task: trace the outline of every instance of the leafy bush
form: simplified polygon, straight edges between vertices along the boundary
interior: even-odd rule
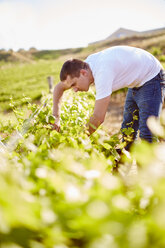
[[[2,248],[8,247],[47,248],[110,248],[124,247],[129,248],[153,248],[158,247],[163,248],[165,244],[164,234],[165,230],[165,216],[164,212],[165,204],[165,157],[164,153],[165,145],[163,140],[165,136],[165,113],[159,121],[151,118],[148,125],[162,141],[157,144],[150,144],[140,141],[134,145],[130,153],[124,152],[120,156],[116,151],[117,146],[122,148],[120,133],[111,137],[101,128],[89,138],[84,127],[93,110],[94,96],[92,90],[89,94],[79,93],[73,97],[69,91],[65,93],[61,114],[61,133],[52,130],[49,123],[53,121],[52,110],[52,97],[43,97],[41,106],[28,102],[28,110],[30,115],[27,119],[21,109],[17,109],[12,101],[12,106],[18,121],[13,127],[11,123],[6,125],[1,124],[1,133],[5,133],[5,137],[1,140],[0,189],[0,244]],[[114,173],[112,168],[120,164],[119,173]]]
[[[158,56],[162,54],[161,48],[159,47],[152,47],[150,51],[154,56]]]
[[[165,62],[165,55],[161,55],[159,59],[160,59],[161,62]]]

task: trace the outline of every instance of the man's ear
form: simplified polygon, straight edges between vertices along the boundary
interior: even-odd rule
[[[88,74],[87,70],[83,69],[80,70],[80,75],[81,73],[84,77],[85,76]]]

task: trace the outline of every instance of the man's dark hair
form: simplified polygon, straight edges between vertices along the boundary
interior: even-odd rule
[[[89,69],[89,65],[85,62],[81,61],[83,60],[75,59],[69,59],[71,60],[67,60],[63,65],[60,73],[60,80],[62,81],[66,80],[67,76],[70,75],[72,79],[74,77],[79,77],[80,75],[80,70],[83,69]]]

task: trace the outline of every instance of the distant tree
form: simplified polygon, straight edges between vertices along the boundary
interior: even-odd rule
[[[9,49],[8,51],[9,53],[13,53],[13,49]]]
[[[2,48],[1,50],[0,48],[0,52],[6,52],[6,50]]]
[[[29,48],[29,52],[32,53],[39,51],[34,47],[30,47],[32,48]]]
[[[26,53],[26,50],[22,48],[21,48],[16,52],[21,53]]]

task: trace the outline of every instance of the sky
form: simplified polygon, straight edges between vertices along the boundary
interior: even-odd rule
[[[28,49],[32,47],[39,49],[61,49],[87,46],[89,43],[104,39],[121,27],[137,31],[142,31],[164,27],[165,27],[165,0],[0,0],[0,49],[12,49],[16,51],[19,49]]]

